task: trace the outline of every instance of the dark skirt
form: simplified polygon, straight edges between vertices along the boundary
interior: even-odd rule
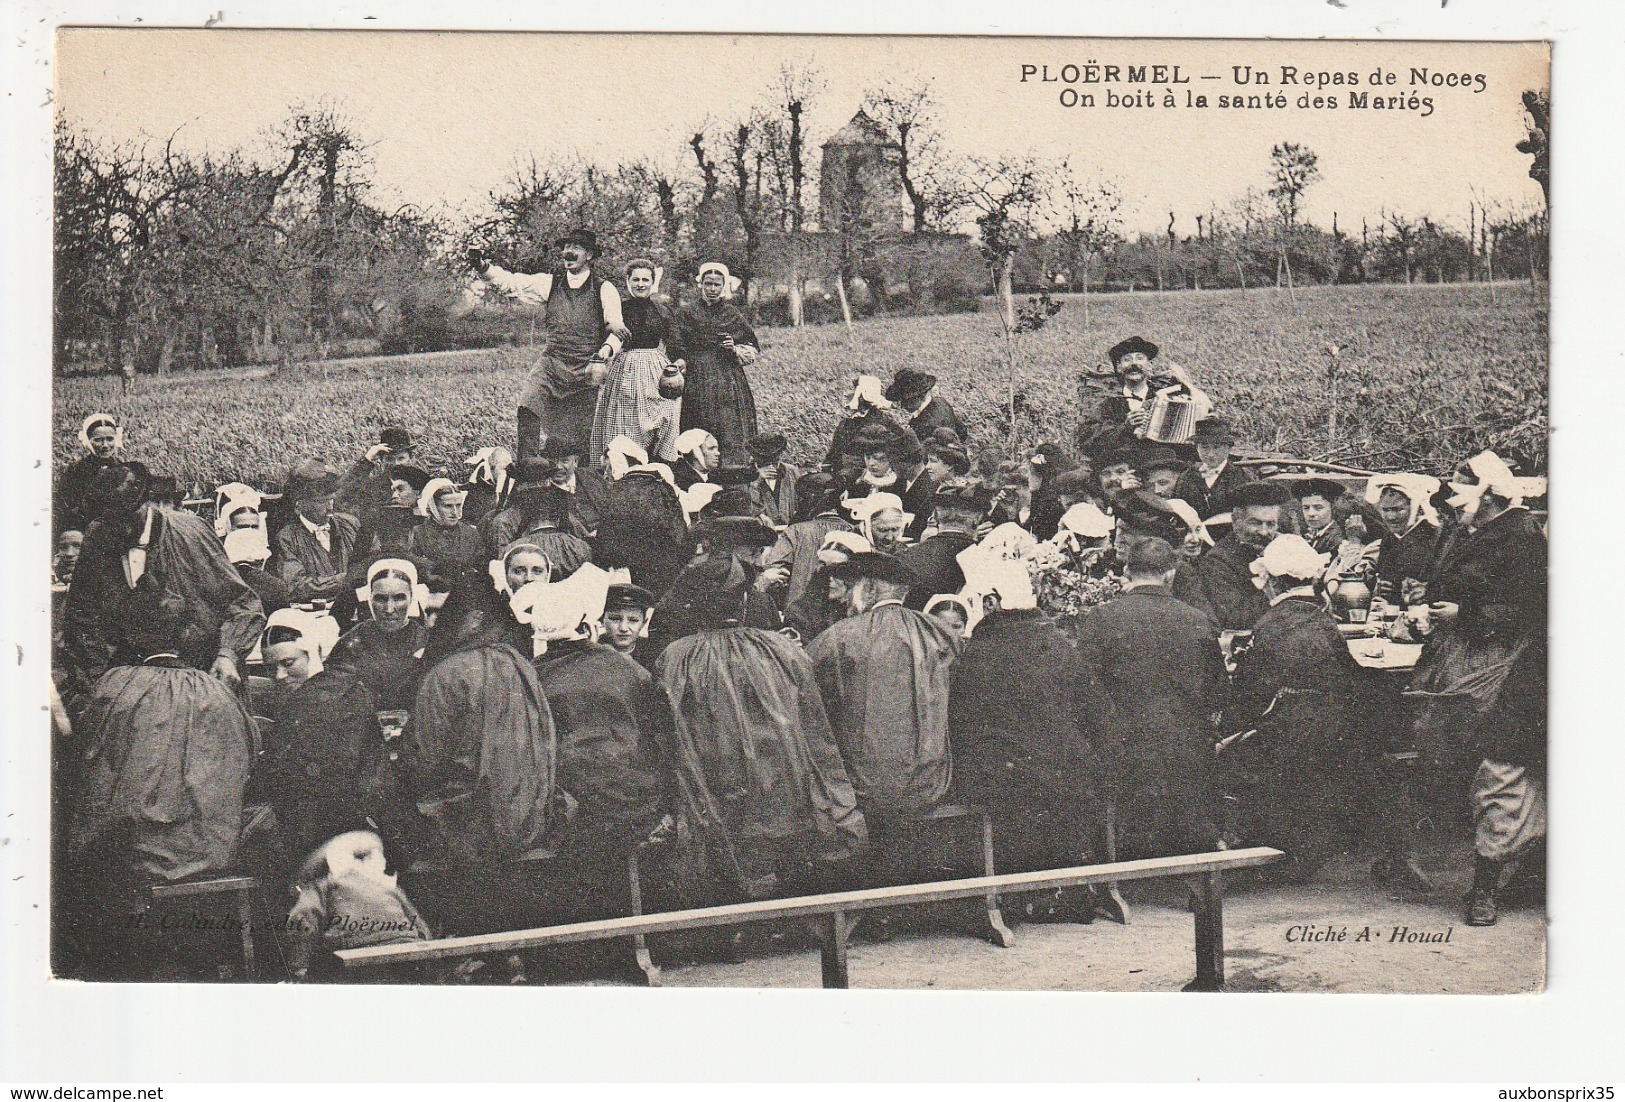
[[[724,465],[743,465],[749,462],[747,443],[757,432],[757,415],[753,395],[746,374],[731,350],[696,352],[686,371],[681,417],[681,429],[702,428],[717,438]]]

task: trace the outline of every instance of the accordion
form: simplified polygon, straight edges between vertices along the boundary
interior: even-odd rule
[[[1189,394],[1171,393],[1176,388],[1168,388],[1157,392],[1150,404],[1150,417],[1145,429],[1145,438],[1158,443],[1181,444],[1188,442],[1193,437],[1196,418]]]

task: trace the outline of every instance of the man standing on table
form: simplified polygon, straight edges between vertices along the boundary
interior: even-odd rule
[[[557,240],[561,273],[511,273],[488,261],[479,248],[470,248],[467,259],[479,276],[507,297],[525,306],[543,305],[547,337],[543,352],[527,379],[519,403],[517,422],[519,459],[537,455],[544,441],[563,437],[582,451],[588,446],[598,388],[627,334],[622,318],[621,299],[614,285],[597,277],[590,265],[600,251],[593,231],[578,228]]]

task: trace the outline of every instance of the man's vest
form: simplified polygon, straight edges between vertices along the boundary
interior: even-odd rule
[[[597,352],[608,335],[601,300],[602,280],[594,273],[578,288],[571,288],[565,274],[561,271],[555,275],[545,310],[545,321],[547,333],[546,354],[573,365],[583,364]]]

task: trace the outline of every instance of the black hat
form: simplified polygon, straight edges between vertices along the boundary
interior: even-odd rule
[[[938,507],[956,508],[984,513],[990,508],[992,499],[991,491],[981,479],[970,477],[956,477],[947,480],[934,491],[933,504]]]
[[[1088,495],[1095,489],[1094,478],[1090,472],[1080,468],[1073,468],[1058,475],[1049,485],[1055,494]]]
[[[149,480],[146,493],[150,500],[166,497],[178,497],[181,492],[180,485],[176,476],[167,474],[152,474]]]
[[[1182,473],[1190,468],[1190,464],[1184,460],[1170,448],[1159,446],[1150,446],[1142,449],[1137,457],[1136,470],[1145,473],[1161,469],[1173,470]]]
[[[778,533],[770,526],[752,516],[725,514],[704,517],[695,525],[692,534],[696,540],[733,547],[770,547],[778,540]]]
[[[881,451],[890,452],[894,445],[894,433],[887,425],[875,422],[868,423],[852,438],[848,451],[854,455],[866,455]]]
[[[1157,536],[1176,544],[1182,541],[1187,531],[1185,522],[1172,509],[1166,500],[1146,490],[1135,490],[1115,506],[1116,519],[1122,527],[1136,534]]]
[[[818,470],[802,475],[796,483],[796,514],[794,519],[798,521],[809,519],[835,506],[843,495],[842,487],[835,475],[829,472]]]
[[[756,466],[722,466],[711,472],[710,481],[725,487],[738,487],[747,486],[757,481],[760,476]]]
[[[659,601],[654,594],[645,588],[629,583],[621,583],[610,586],[606,594],[605,609],[634,608],[645,610],[653,608]]]
[[[937,376],[907,367],[898,370],[892,382],[884,391],[884,398],[894,402],[906,402],[922,396],[938,383]]]
[[[1212,443],[1233,444],[1236,440],[1233,429],[1228,421],[1220,417],[1208,417],[1196,423],[1191,443]]]
[[[1100,463],[1102,470],[1115,465],[1126,464],[1137,471],[1141,455],[1138,449],[1131,447],[1118,447],[1107,452],[1101,456]]]
[[[1141,353],[1149,360],[1153,360],[1160,354],[1158,346],[1140,336],[1136,335],[1118,343],[1111,348],[1108,354],[1115,368],[1125,356],[1134,353]]]
[[[535,486],[549,484],[558,468],[552,460],[539,457],[527,457],[514,464],[510,471],[515,486]]]
[[[1334,480],[1322,477],[1311,477],[1292,481],[1291,492],[1294,497],[1300,499],[1312,496],[1324,497],[1329,503],[1343,496],[1347,491],[1345,486]]]
[[[411,451],[413,447],[413,440],[409,433],[403,426],[389,426],[380,431],[379,442],[388,448],[390,452],[398,454]]]
[[[786,451],[789,444],[784,434],[775,432],[758,434],[749,439],[748,449],[753,461],[760,465],[776,462]]]
[[[567,245],[578,245],[585,249],[595,258],[600,252],[595,233],[590,229],[578,227],[573,229],[556,239],[555,247],[561,249]]]
[[[432,477],[427,471],[413,464],[399,464],[390,469],[389,474],[392,481],[398,479],[406,482],[416,491],[420,494]]]
[[[291,470],[284,492],[284,497],[294,503],[303,500],[335,494],[340,486],[338,473],[319,460],[309,459],[299,463]]]
[[[549,435],[544,442],[539,453],[543,458],[554,460],[561,460],[573,455],[581,455],[585,451],[581,441],[568,436],[554,435]]]
[[[1029,456],[1028,461],[1031,466],[1052,477],[1071,466],[1070,460],[1061,445],[1051,442],[1046,442],[1038,445]]]
[[[919,580],[917,573],[906,563],[894,556],[872,552],[862,552],[852,556],[844,562],[830,565],[827,571],[828,576],[851,581],[866,577],[881,581],[910,586],[917,584]]]
[[[1231,512],[1247,507],[1281,506],[1286,504],[1292,497],[1283,482],[1275,480],[1259,480],[1243,484],[1235,489],[1230,496]]]

